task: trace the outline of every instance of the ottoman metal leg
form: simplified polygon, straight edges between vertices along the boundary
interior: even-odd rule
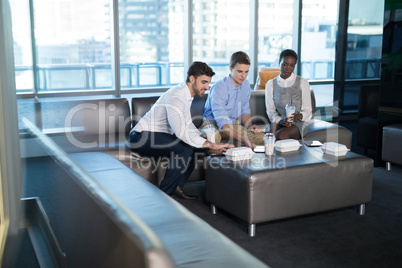
[[[391,163],[390,162],[386,162],[386,170],[389,171],[391,170]]]
[[[216,208],[214,204],[211,204],[210,206],[211,212],[212,214],[216,214]]]
[[[249,224],[248,229],[248,233],[250,237],[254,237],[255,235],[256,228],[256,224]]]
[[[361,204],[359,207],[359,214],[361,215],[365,215],[365,204]]]

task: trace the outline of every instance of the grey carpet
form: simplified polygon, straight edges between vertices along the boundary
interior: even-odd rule
[[[216,215],[212,215],[209,210],[209,206],[204,198],[205,188],[204,182],[187,183],[185,188],[188,193],[198,195],[199,199],[195,201],[178,201],[184,206],[197,215],[245,249],[271,267],[402,267],[402,169],[395,167],[392,172],[375,167],[373,175],[373,193],[372,202],[366,206],[366,216],[359,216],[357,207],[346,208],[333,211],[272,222],[257,225],[256,236],[252,238],[247,235],[247,225],[221,210]]]

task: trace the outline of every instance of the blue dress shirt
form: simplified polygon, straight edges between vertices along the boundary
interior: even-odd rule
[[[213,85],[210,90],[204,109],[204,120],[206,119],[217,124],[220,130],[224,124],[230,125],[236,122],[239,116],[246,114],[250,114],[249,100],[250,98],[250,85],[248,80],[246,80],[236,88],[229,75]]]

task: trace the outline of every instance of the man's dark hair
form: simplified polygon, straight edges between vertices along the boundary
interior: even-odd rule
[[[215,73],[210,66],[209,67],[206,63],[198,61],[196,61],[192,63],[187,72],[187,77],[186,82],[190,82],[190,76],[194,76],[196,78],[202,75],[207,75],[205,76],[211,77],[215,75]]]
[[[251,61],[249,57],[245,52],[239,51],[234,53],[233,53],[230,60],[230,65],[233,69],[237,63],[242,64],[251,65]]]
[[[287,50],[283,50],[280,55],[279,60],[279,65],[282,60],[283,59],[288,56],[294,57],[295,58],[295,62],[296,64],[298,60],[298,56],[297,54],[294,50],[290,49],[285,49]]]

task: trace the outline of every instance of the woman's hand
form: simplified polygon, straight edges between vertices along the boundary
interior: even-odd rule
[[[294,113],[293,116],[294,114],[293,119],[294,117],[294,122],[299,122],[297,121],[302,120],[303,116],[303,114],[302,114],[298,112],[299,113]]]
[[[291,122],[295,122],[296,123],[303,118],[303,114],[299,113],[293,113],[291,117],[287,117],[279,122],[279,124],[285,127],[289,127],[291,126]]]
[[[281,126],[286,127],[290,127],[291,125],[291,123],[289,121],[290,118],[284,118],[286,119],[282,119],[279,123]]]

